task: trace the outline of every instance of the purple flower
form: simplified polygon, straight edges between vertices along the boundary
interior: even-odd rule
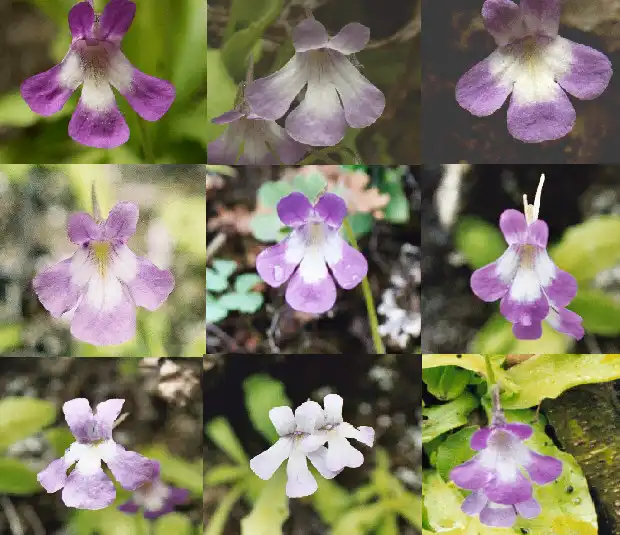
[[[86,398],[77,398],[64,403],[63,408],[65,419],[76,439],[66,451],[63,457],[53,461],[36,476],[38,480],[49,494],[62,489],[62,499],[66,506],[75,508],[96,510],[109,506],[115,499],[116,493],[114,484],[102,469],[101,462],[105,464],[122,487],[128,490],[135,490],[154,478],[158,471],[158,463],[131,451],[127,451],[112,439],[112,429],[124,403],[124,399],[111,399],[98,404],[94,414]]]
[[[120,50],[121,41],[133,21],[136,5],[128,0],[110,0],[102,14],[96,14],[89,2],[80,2],[71,9],[68,18],[72,39],[70,49],[60,64],[23,82],[21,92],[23,98],[34,112],[44,116],[49,116],[61,110],[73,92],[83,83],[81,96],[69,124],[69,136],[83,145],[100,148],[113,148],[124,144],[129,138],[129,128],[117,106],[111,86],[115,87],[126,99],[139,116],[148,121],[155,121],[161,118],[170,107],[175,97],[174,87],[168,82],[143,73],[134,67]]]
[[[293,30],[293,40],[296,52],[294,56],[282,69],[271,75],[251,83],[246,90],[247,101],[255,114],[265,119],[276,120],[286,113],[297,95],[307,86],[304,100],[287,117],[285,123],[286,130],[295,141],[313,146],[332,146],[343,140],[347,125],[356,128],[362,128],[374,123],[383,112],[385,105],[385,98],[382,92],[368,81],[346,57],[363,49],[369,40],[370,33],[368,28],[358,23],[347,24],[336,36],[330,38],[324,26],[313,18],[308,18],[299,23]]]
[[[515,523],[517,514],[527,518],[534,518],[542,510],[532,494],[532,482],[542,485],[556,480],[562,472],[562,462],[554,457],[541,455],[528,448],[523,442],[532,436],[532,427],[521,423],[507,423],[500,414],[494,420],[491,426],[482,428],[475,432],[471,439],[471,448],[479,452],[470,460],[454,468],[450,474],[450,479],[461,488],[474,492],[467,497],[462,505],[462,511],[471,516],[480,516],[480,520],[483,524],[499,527],[510,527]],[[528,473],[529,479],[523,474],[523,468]]]
[[[135,336],[136,326],[135,306],[141,306],[151,311],[157,309],[166,299],[174,287],[174,279],[170,271],[159,269],[147,259],[134,254],[125,243],[135,232],[138,219],[138,208],[128,201],[115,204],[106,221],[95,222],[89,214],[81,212],[72,214],[68,222],[68,235],[70,240],[80,247],[73,256],[44,270],[33,281],[34,290],[44,307],[56,318],[66,313],[72,313],[71,332],[76,338],[95,345],[121,344]]]
[[[487,116],[498,110],[512,92],[512,97],[508,109],[508,130],[513,137],[525,142],[539,142],[561,138],[571,131],[575,123],[576,113],[565,91],[580,99],[595,99],[606,89],[612,74],[611,63],[605,55],[598,51],[558,36],[561,0],[521,0],[518,5],[509,0],[486,0],[483,5],[482,14],[487,31],[495,38],[498,47],[493,53],[462,76],[456,87],[456,99],[461,106],[476,116]]]
[[[157,467],[154,478],[133,491],[133,497],[118,507],[118,509],[123,512],[130,514],[134,514],[143,508],[143,515],[145,519],[154,520],[166,514],[173,512],[176,506],[186,503],[189,497],[189,490],[170,486],[161,481],[159,474],[159,463],[157,463]]]
[[[216,124],[230,124],[224,134],[208,145],[208,164],[245,164],[262,165],[293,164],[299,162],[308,150],[305,146],[293,140],[282,127],[273,121],[263,119],[252,112],[246,103],[237,108],[211,120]]]
[[[303,193],[294,192],[280,200],[277,209],[280,220],[286,225],[292,228],[292,232],[281,242],[262,251],[256,259],[256,269],[263,280],[272,287],[278,287],[289,281],[285,295],[286,300],[293,309],[304,312],[318,314],[325,312],[332,308],[336,299],[336,289],[334,278],[343,289],[351,289],[359,284],[367,273],[367,261],[361,253],[352,247],[340,236],[339,231],[347,211],[344,200],[332,193],[324,193],[313,207]]]
[[[500,311],[513,325],[513,333],[517,339],[535,340],[542,336],[542,321],[545,319],[558,331],[578,339],[582,338],[584,334],[580,316],[565,308],[575,296],[577,291],[577,282],[573,276],[557,267],[550,258],[546,250],[548,239],[548,225],[543,221],[538,219],[541,192],[544,179],[543,175],[538,186],[534,205],[528,205],[527,199],[524,195],[524,209],[525,215],[513,209],[505,210],[500,217],[500,228],[509,246],[499,259],[477,270],[472,274],[470,282],[473,293],[484,301],[491,302],[500,299]]]

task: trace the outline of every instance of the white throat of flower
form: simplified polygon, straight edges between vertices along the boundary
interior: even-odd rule
[[[533,205],[528,204],[527,196],[525,193],[523,196],[524,208],[524,213],[528,226],[538,219],[540,207],[542,189],[544,182],[545,176],[543,173],[540,178],[539,183],[537,188]]]

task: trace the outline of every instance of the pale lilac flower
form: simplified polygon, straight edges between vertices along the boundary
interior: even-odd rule
[[[336,394],[327,394],[324,399],[324,418],[322,422],[317,422],[317,430],[302,441],[302,450],[307,451],[313,451],[327,442],[326,464],[328,469],[337,472],[347,467],[356,468],[362,465],[364,460],[363,454],[351,445],[347,439],[353,438],[370,447],[373,445],[375,433],[373,428],[365,426],[357,428],[343,420],[342,414],[343,398]]]
[[[150,520],[154,520],[166,514],[173,512],[176,506],[186,503],[189,497],[189,490],[167,485],[159,478],[159,463],[157,463],[157,467],[154,478],[133,491],[132,497],[117,508],[121,511],[130,514],[135,514],[142,508],[144,518]]]
[[[129,239],[135,232],[138,219],[138,207],[130,202],[122,202],[114,205],[106,221],[96,222],[89,214],[82,212],[72,214],[68,221],[68,235],[70,240],[80,247],[73,256],[44,270],[33,281],[34,290],[44,307],[56,318],[66,313],[72,315],[71,332],[76,338],[95,345],[121,344],[135,336],[136,328],[136,306],[141,306],[151,311],[157,309],[167,298],[174,286],[174,279],[170,271],[159,269],[147,259],[134,254],[126,244]]]
[[[315,402],[308,401],[298,407],[294,414],[290,407],[283,406],[270,409],[269,416],[280,437],[277,442],[264,452],[251,459],[250,466],[253,472],[264,481],[270,479],[282,463],[287,459],[287,477],[286,492],[287,496],[296,498],[310,495],[317,490],[318,484],[307,466],[307,458],[325,479],[333,479],[341,470],[333,471],[328,468],[326,462],[327,449],[323,446],[319,446],[311,452],[304,451],[301,445],[304,439],[316,431],[318,425],[323,424],[324,416],[321,407]]]
[[[281,163],[292,164],[299,162],[304,156],[307,151],[306,147],[292,139],[283,128],[273,121],[263,119],[252,112],[245,103],[236,109],[229,111],[218,117],[211,119],[213,123],[230,125],[220,137],[208,144],[207,159],[210,164],[276,165]]]
[[[63,404],[65,419],[76,439],[66,451],[63,457],[53,461],[37,475],[38,481],[49,494],[62,489],[62,499],[66,506],[75,508],[95,510],[107,507],[115,500],[116,493],[114,484],[102,469],[101,462],[105,464],[122,487],[128,490],[134,490],[153,479],[158,470],[158,463],[132,451],[127,451],[113,440],[112,433],[114,423],[121,411],[124,399],[111,399],[98,404],[94,414],[87,399],[78,397]]]
[[[336,36],[330,38],[324,26],[313,18],[302,20],[294,29],[292,36],[296,52],[293,58],[281,69],[275,73],[251,83],[246,90],[247,101],[255,114],[266,119],[275,120],[281,117],[288,111],[296,96],[307,86],[303,101],[287,117],[285,123],[286,130],[295,141],[313,146],[332,146],[342,140],[348,125],[354,128],[362,128],[374,123],[384,111],[385,98],[382,92],[368,81],[346,57],[363,49],[369,40],[370,33],[368,28],[358,23],[347,24]]]
[[[499,259],[477,270],[472,274],[470,282],[473,293],[484,301],[491,302],[500,299],[500,311],[513,325],[513,334],[520,339],[539,339],[542,334],[542,322],[545,318],[556,330],[578,339],[582,338],[584,333],[580,317],[565,308],[575,296],[577,291],[577,283],[574,277],[556,266],[547,254],[548,226],[544,221],[538,219],[538,211],[540,203],[541,180],[534,207],[525,203],[525,215],[514,209],[505,210],[500,217],[500,226],[508,247]]]
[[[367,261],[361,253],[352,247],[340,236],[339,231],[347,211],[345,201],[333,193],[324,193],[313,207],[310,202],[303,193],[295,192],[281,199],[276,207],[281,222],[292,228],[292,232],[281,242],[262,251],[256,258],[256,269],[263,280],[272,287],[278,287],[288,281],[285,298],[289,305],[296,310],[309,313],[320,314],[332,308],[336,299],[336,289],[334,278],[343,289],[351,289],[359,284],[367,273]]]
[[[456,87],[456,99],[461,106],[476,116],[487,116],[498,110],[512,92],[512,96],[508,109],[508,130],[513,137],[525,142],[539,142],[561,138],[571,131],[575,123],[576,113],[565,91],[578,98],[587,100],[597,98],[606,88],[612,75],[611,63],[603,53],[559,36],[560,0],[521,0],[518,5],[510,0],[485,0],[482,9],[482,16],[488,32],[494,37],[498,47],[493,53],[462,76]]]
[[[81,144],[98,148],[112,148],[124,144],[129,138],[129,128],[117,106],[111,85],[115,87],[126,99],[139,116],[148,121],[158,121],[169,109],[175,97],[175,90],[171,83],[143,73],[134,67],[121,51],[120,45],[134,18],[136,5],[128,0],[110,0],[101,14],[96,14],[90,2],[80,2],[70,10],[68,18],[72,39],[70,49],[60,64],[23,82],[21,92],[23,98],[34,112],[44,116],[49,116],[61,110],[73,92],[83,83],[81,96],[69,124],[69,136]]]
[[[532,437],[532,427],[522,423],[508,423],[499,405],[499,392],[496,386],[493,391],[494,413],[490,427],[481,428],[473,434],[470,444],[472,449],[479,452],[470,460],[454,468],[450,474],[450,479],[461,488],[473,491],[464,501],[461,508],[466,514],[479,517],[483,524],[496,527],[512,527],[518,515],[528,519],[536,517],[541,511],[540,505],[533,496],[532,482],[541,485],[549,483],[557,479],[562,474],[562,462],[554,457],[539,454],[529,448],[523,442]],[[529,480],[523,473],[523,469],[529,476]]]

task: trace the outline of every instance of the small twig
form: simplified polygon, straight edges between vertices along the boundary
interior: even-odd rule
[[[229,347],[229,350],[233,352],[246,352],[241,350],[235,340],[225,332],[221,328],[214,324],[206,323],[206,331],[212,333],[225,342],[226,342]]]
[[[281,351],[275,341],[275,337],[280,338],[281,333],[278,326],[279,320],[283,309],[281,308],[276,310],[272,317],[269,328],[266,333],[271,353],[277,354]]]
[[[211,259],[224,244],[227,238],[226,234],[223,232],[219,232],[207,246],[206,251],[206,257],[207,263]]]
[[[15,508],[12,503],[7,496],[4,495],[0,497],[0,503],[6,515],[9,525],[9,527],[13,535],[24,535],[24,531],[23,526]]]
[[[35,510],[31,505],[27,504],[23,506],[23,514],[24,516],[32,527],[35,535],[46,535],[45,528]],[[0,529],[0,533],[2,532]]]

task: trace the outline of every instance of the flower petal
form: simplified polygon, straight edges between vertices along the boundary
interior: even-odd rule
[[[516,513],[514,507],[505,505],[497,504],[492,502],[488,502],[481,512],[479,518],[481,523],[488,526],[497,527],[512,527],[516,520]]]
[[[117,106],[110,86],[106,84],[96,87],[91,84],[84,83],[81,97],[69,123],[69,136],[79,143],[91,147],[108,149],[117,147],[125,143],[129,138],[129,128]]]
[[[315,468],[319,471],[320,475],[326,479],[332,479],[341,472],[339,471],[334,471],[330,470],[327,466],[327,448],[322,446],[314,451],[307,453],[308,458]]]
[[[336,433],[331,433],[328,440],[326,462],[328,469],[332,471],[339,471],[346,467],[356,468],[362,465],[364,460],[363,454],[351,445],[346,438]]]
[[[135,490],[148,482],[153,481],[159,470],[159,463],[143,456],[135,452],[127,450],[119,444],[115,444],[116,448],[102,455],[102,459],[106,464],[118,482],[127,490]]]
[[[292,451],[294,443],[292,439],[288,438],[281,438],[268,449],[250,460],[250,468],[257,476],[263,480],[270,479],[282,463],[288,458]]]
[[[354,248],[345,241],[336,230],[328,238],[323,247],[323,253],[326,261],[330,268],[331,272],[339,285],[346,290],[351,289],[358,285],[366,275],[368,270],[368,264],[366,259],[362,253]]]
[[[71,464],[67,462],[62,458],[60,458],[53,461],[43,470],[37,474],[37,479],[39,482],[48,493],[53,493],[59,490],[65,486],[67,481],[67,471]]]
[[[501,426],[502,429],[506,430],[515,435],[522,440],[527,440],[533,435],[533,430],[531,426],[527,424],[521,423],[509,423]]]
[[[322,408],[317,402],[311,401],[306,401],[296,408],[294,415],[297,429],[299,431],[310,434],[314,433],[325,424],[325,416]]]
[[[542,323],[539,321],[526,325],[519,323],[513,323],[512,329],[514,337],[520,340],[535,340],[539,339],[542,335]]]
[[[89,402],[86,398],[77,398],[68,401],[63,404],[63,412],[67,423],[74,437],[81,443],[90,442],[94,437],[95,418]]]
[[[96,472],[87,474],[80,473],[76,468],[69,474],[67,482],[62,491],[62,500],[67,507],[72,507],[80,509],[95,510],[102,509],[112,504],[116,498],[116,493],[114,485],[107,475],[99,468]]]
[[[363,128],[375,122],[383,113],[385,106],[385,97],[383,93],[361,74],[355,66],[345,57],[339,53],[332,51],[331,56],[332,67],[329,75],[341,99],[346,121],[352,128]]]
[[[484,492],[490,501],[500,504],[510,505],[528,500],[532,498],[532,484],[519,470],[512,460],[504,462],[498,459],[496,466],[496,472],[491,480],[485,485]]]
[[[293,272],[302,260],[305,252],[305,246],[300,235],[294,231],[281,242],[265,249],[257,256],[255,263],[256,269],[261,278],[269,285],[273,287],[279,287],[290,278]]]
[[[482,450],[487,447],[487,441],[493,430],[493,428],[489,427],[480,427],[472,436],[470,440],[470,446],[472,449],[477,451]]]
[[[552,482],[561,476],[563,466],[560,460],[553,457],[539,454],[529,449],[528,461],[524,463],[524,467],[527,471],[532,481],[540,485]]]
[[[300,105],[294,109],[287,117],[285,123],[286,130],[293,139],[304,144],[314,146],[332,146],[343,140],[346,129],[345,115],[335,87],[330,82],[318,77],[314,77],[309,80],[305,96]]]
[[[366,45],[370,38],[370,29],[360,23],[354,22],[346,25],[333,37],[329,41],[325,46],[346,55],[352,54],[361,51]]]
[[[188,489],[173,487],[172,485],[169,489],[168,500],[173,504],[178,505],[186,503],[189,499],[190,493]]]
[[[486,302],[492,302],[505,296],[509,289],[516,274],[519,264],[519,257],[518,250],[511,245],[502,255],[499,259],[488,265],[474,271],[470,279],[470,284],[472,291],[477,297]]]
[[[223,134],[207,145],[207,161],[211,164],[233,164],[238,163],[239,151],[244,139],[245,131],[239,121],[229,125]]]
[[[68,17],[68,21],[73,41],[87,37],[93,37],[93,32],[92,32],[95,21],[95,14],[92,5],[88,2],[84,1],[73,6],[69,12]]]
[[[564,92],[557,83],[551,81],[546,89],[528,87],[534,83],[520,77],[515,84],[511,101],[508,110],[508,130],[512,136],[523,142],[532,143],[558,139],[569,133],[573,128],[576,118],[575,110]],[[544,100],[533,100],[533,96],[544,92]]]
[[[528,245],[532,245],[541,248],[546,248],[548,243],[548,235],[549,233],[547,224],[541,220],[537,220],[530,224],[527,230],[527,237],[525,241]]]
[[[126,99],[139,116],[148,121],[158,121],[169,110],[176,96],[175,88],[170,82],[144,73],[132,66],[131,77],[129,85],[118,85],[113,78],[111,82]]]
[[[538,516],[542,511],[542,509],[539,503],[535,498],[531,498],[531,499],[520,503],[514,504],[515,509],[520,516],[526,519],[532,519]]]
[[[93,277],[88,284],[86,292],[76,311],[71,324],[71,334],[80,340],[96,345],[112,345],[126,342],[135,336],[136,324],[135,306],[127,291],[116,278],[109,274],[103,279],[97,276]]]
[[[99,25],[100,37],[102,40],[115,41],[119,42],[127,32],[132,23],[135,16],[136,8],[135,3],[128,0],[110,0],[105,7],[100,19]]]
[[[294,432],[296,427],[295,417],[291,408],[287,406],[273,407],[269,412],[269,418],[280,436],[288,435]]]
[[[573,276],[566,272],[557,268],[550,259],[548,260],[554,269],[553,279],[546,285],[544,285],[542,275],[549,272],[542,270],[546,269],[543,264],[544,261],[537,259],[535,266],[536,272],[542,272],[541,276],[541,282],[544,286],[544,289],[547,296],[556,306],[563,307],[569,304],[576,295],[578,289],[576,280]],[[545,256],[547,256],[545,251]]]
[[[512,68],[516,61],[514,57],[498,48],[489,56],[475,65],[458,80],[455,93],[458,104],[477,117],[489,116],[501,107],[513,89],[514,77]]]
[[[520,0],[520,6],[524,23],[529,34],[541,34],[550,37],[555,37],[558,33],[560,18],[560,0]]]
[[[231,110],[219,116],[212,119],[211,122],[218,125],[227,124],[234,122],[245,116],[245,114],[239,111],[235,110]]]
[[[322,258],[317,259],[312,255],[306,254],[298,269],[292,276],[286,289],[285,298],[287,302],[293,309],[312,314],[321,314],[331,309],[334,305],[336,298],[336,288],[333,279],[327,272],[327,268]]]
[[[571,51],[570,62],[570,68],[562,77],[557,80],[560,86],[566,91],[577,98],[589,100],[600,96],[607,87],[613,73],[611,63],[606,55],[592,48],[563,38],[560,38]]]
[[[326,46],[329,40],[328,34],[325,28],[322,24],[312,17],[303,20],[293,29],[292,34],[293,42],[296,52],[302,52],[322,48]]]
[[[100,226],[95,222],[90,214],[83,212],[78,212],[70,215],[68,219],[67,227],[67,231],[70,241],[78,245],[83,245],[83,244],[100,238]]]
[[[547,299],[541,291],[536,278],[531,275],[531,270],[519,269],[512,285],[509,293],[504,296],[500,302],[500,313],[509,321],[513,323],[519,323],[526,326],[541,322],[548,315],[549,309],[549,304]]]
[[[74,283],[72,279],[72,258],[69,258],[45,269],[45,270],[38,274],[33,281],[33,288],[42,305],[48,310],[53,317],[57,318],[75,307],[81,295],[82,288]]]
[[[318,486],[307,465],[306,455],[302,452],[298,450],[293,450],[287,462],[287,473],[286,496],[293,498],[304,497],[312,494],[317,490]]]
[[[482,491],[475,491],[470,494],[463,502],[461,506],[461,510],[466,514],[472,516],[478,516],[487,504],[489,500]]]
[[[327,425],[334,425],[339,424],[343,422],[342,412],[343,402],[343,398],[336,394],[329,394],[324,397],[324,412]]]
[[[262,121],[264,124],[264,140],[269,146],[269,148],[277,154],[279,160],[275,164],[294,164],[300,161],[308,151],[306,146],[292,139],[288,134],[286,130],[273,121]]]
[[[500,216],[499,225],[506,241],[509,245],[525,243],[528,233],[528,226],[524,214],[514,209],[507,209]]]
[[[582,318],[577,314],[565,308],[560,308],[555,311],[552,307],[546,319],[553,328],[558,331],[579,340],[583,337],[585,333],[582,324]]]
[[[43,116],[49,116],[61,110],[72,94],[82,82],[82,72],[77,55],[70,51],[61,63],[42,73],[37,74],[25,80],[21,85],[20,89],[21,95],[33,112]]]
[[[135,503],[132,499],[131,499],[126,502],[118,506],[118,510],[122,512],[130,514],[134,514],[138,512],[140,508],[140,506]]]
[[[314,207],[314,211],[319,215],[326,224],[332,228],[339,228],[347,214],[347,209],[345,201],[339,196],[335,194],[327,192],[322,195]]]
[[[161,270],[146,258],[134,255],[137,265],[137,274],[130,280],[125,280],[119,276],[124,281],[135,304],[151,311],[157,310],[166,300],[174,288],[175,282],[173,275],[169,270]]]
[[[455,484],[464,489],[469,490],[476,490],[483,489],[488,482],[493,477],[493,472],[480,463],[480,453],[468,461],[459,465],[452,469],[449,477]]]
[[[274,120],[278,119],[286,113],[294,99],[307,82],[307,69],[305,59],[296,54],[282,69],[266,77],[256,80],[248,85],[245,92],[246,100],[255,114],[265,119]]]
[[[98,404],[95,409],[94,420],[97,427],[97,435],[99,439],[110,439],[112,436],[112,432],[114,424],[121,412],[125,399],[110,399]]]
[[[277,205],[277,212],[280,219],[285,225],[293,228],[298,227],[306,223],[312,211],[312,206],[309,200],[303,193],[298,192],[294,192],[280,199]]]
[[[139,216],[139,209],[134,203],[128,202],[118,202],[111,210],[103,226],[103,234],[106,240],[116,240],[124,242],[128,240],[136,231],[137,223]]]
[[[501,46],[506,45],[519,36],[523,34],[523,24],[521,18],[521,12],[518,5],[511,0],[486,0],[482,7],[482,15],[485,26],[487,30],[495,39],[497,44]]]

